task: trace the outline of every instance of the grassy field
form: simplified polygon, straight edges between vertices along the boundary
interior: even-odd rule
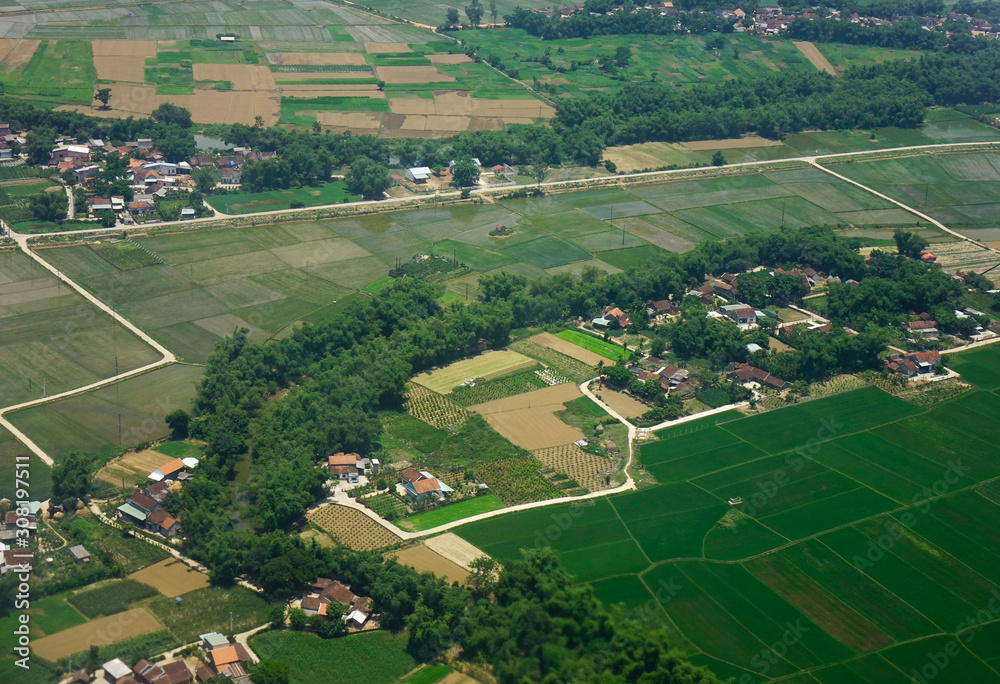
[[[990,456],[1000,410],[1000,376],[995,372],[1000,350],[990,347],[950,358],[948,363],[980,388],[924,410],[871,387],[747,418],[734,411],[659,432],[657,441],[642,447],[638,458],[660,484],[652,488],[597,501],[587,509],[564,506],[529,511],[462,526],[456,533],[498,559],[517,557],[521,547],[551,546],[580,581],[591,582],[605,601],[658,606],[674,642],[722,677],[793,678],[808,668],[816,681],[906,681],[898,672],[922,665],[928,646],[916,650],[907,642],[970,630],[986,635],[980,648],[961,645],[952,681],[997,680],[996,663],[982,656],[1000,647],[1000,621],[995,613],[981,610],[991,593],[1000,591],[1000,559],[988,540],[1000,519],[1000,466]],[[780,643],[790,624],[799,625],[795,638]],[[742,497],[740,506],[729,505],[730,497]]]
[[[263,632],[251,638],[251,645],[262,658],[272,658],[285,661],[290,665],[289,684],[323,684],[330,681],[330,666],[338,663],[351,665],[337,668],[337,681],[346,684],[388,684],[396,681],[416,666],[417,662],[406,652],[406,633],[396,635],[382,631],[368,632],[337,639],[325,640],[313,634],[284,630]]]
[[[231,611],[233,622],[233,633],[239,633],[251,629],[267,622],[270,604],[251,590],[237,586],[229,588],[208,587],[185,594],[179,602],[172,598],[160,596],[153,600],[148,608],[181,643],[189,643],[197,640],[198,635],[211,631],[229,633],[229,617]]]
[[[288,209],[292,203],[298,202],[305,206],[313,206],[353,201],[358,201],[360,197],[347,192],[343,182],[325,183],[320,186],[286,190],[277,190],[254,193],[242,193],[221,195],[209,197],[206,201],[215,209],[225,214],[237,214]]]
[[[605,341],[588,334],[573,330],[566,330],[557,334],[557,337],[561,338],[613,361],[617,361],[627,353],[626,351],[617,345]]]
[[[504,508],[503,502],[493,495],[486,495],[443,506],[395,522],[401,529],[417,531],[428,529],[451,522],[487,512]]]

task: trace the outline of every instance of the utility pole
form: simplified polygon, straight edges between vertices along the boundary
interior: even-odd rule
[[[785,215],[785,209],[787,201],[787,200],[783,202],[782,209],[782,215],[780,225],[784,225]]]

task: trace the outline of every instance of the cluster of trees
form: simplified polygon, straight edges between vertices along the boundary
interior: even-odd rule
[[[809,286],[804,278],[785,274],[772,274],[768,271],[764,271],[749,272],[740,274],[737,279],[739,297],[741,301],[754,307],[761,308],[771,304],[784,305],[794,302],[799,302],[809,291]]]
[[[659,35],[670,35],[703,34],[717,31],[730,34],[734,31],[732,18],[718,17],[709,12],[696,14],[685,13],[669,16],[660,16],[658,12],[641,10],[633,14],[626,6],[626,10],[610,15],[593,16],[587,10],[568,18],[551,17],[519,7],[503,18],[508,26],[522,29],[531,35],[546,40],[581,38],[603,35],[646,34]],[[598,9],[593,11],[606,11]]]
[[[334,162],[332,157],[324,148],[309,144],[308,140],[296,139],[292,145],[282,149],[280,156],[255,162],[247,162],[242,165],[240,182],[243,189],[252,192],[316,185],[329,181],[333,170]]]
[[[347,188],[350,192],[360,195],[366,200],[374,200],[381,199],[385,190],[391,186],[388,167],[363,156],[354,159],[345,178]]]
[[[905,20],[882,26],[869,26],[842,20],[821,19],[811,20],[797,18],[788,26],[787,35],[791,39],[818,42],[832,42],[859,45],[869,45],[890,48],[918,50],[940,50],[949,43],[944,31],[925,31],[921,22],[912,17]]]

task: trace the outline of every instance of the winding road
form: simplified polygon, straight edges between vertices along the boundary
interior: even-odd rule
[[[26,435],[8,421],[4,414],[87,392],[175,363],[176,356],[139,328],[46,261],[28,245],[31,239],[52,236],[87,235],[120,232],[120,228],[100,228],[61,231],[36,235],[16,233],[0,223],[7,230],[22,251],[92,304],[133,333],[162,355],[160,361],[80,387],[36,400],[0,408],[0,424],[50,467],[54,465],[53,459]],[[947,227],[940,222],[923,213],[821,165],[822,161],[892,154],[900,152],[923,152],[997,147],[1000,142],[971,142],[904,147],[870,151],[807,156],[777,160],[732,164],[716,169],[720,171],[736,168],[758,168],[797,162],[808,164],[844,182],[850,183],[907,211],[950,235],[985,249],[1000,253]],[[624,469],[627,481],[618,487],[578,496],[529,503],[489,512],[419,532],[404,531],[381,518],[352,499],[336,500],[337,504],[350,506],[361,510],[403,539],[413,539],[438,534],[463,524],[518,511],[607,496],[636,489],[636,485],[629,471],[634,459],[634,444],[638,429],[610,407],[593,395],[587,387],[590,381],[580,385],[580,390],[628,428],[629,440],[629,454]],[[617,183],[668,180],[673,176],[691,173],[691,169],[670,170],[627,174],[610,177]],[[375,206],[388,212],[413,202],[413,197],[318,206],[309,210],[351,206]],[[569,189],[594,183],[595,179],[580,179],[519,186],[526,189],[535,187]],[[735,408],[727,405],[721,408],[653,426],[650,431],[681,424]],[[280,219],[282,215],[302,214],[301,208],[239,215],[239,219],[258,217]],[[147,224],[143,227],[158,228],[176,226],[191,227],[206,223],[206,220]],[[432,201],[460,197],[459,191],[437,192],[427,198]],[[512,187],[499,189],[479,188],[472,193],[487,196],[498,192],[509,193]]]

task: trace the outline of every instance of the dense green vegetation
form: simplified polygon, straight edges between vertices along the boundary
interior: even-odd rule
[[[104,615],[109,615],[128,610],[134,602],[159,594],[153,587],[130,579],[124,579],[105,584],[99,587],[75,594],[68,599],[71,604],[87,617],[92,619]]]

